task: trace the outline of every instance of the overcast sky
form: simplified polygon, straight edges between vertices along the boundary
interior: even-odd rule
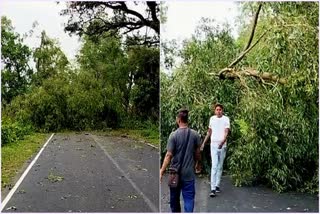
[[[229,2],[221,1],[191,1],[187,2],[179,1],[175,1],[173,2],[168,2],[164,3],[168,6],[167,15],[167,22],[161,26],[161,37],[167,39],[175,39],[182,40],[188,38],[190,38],[199,22],[202,17],[214,19],[216,22],[216,24],[228,23],[234,26],[236,18],[239,15],[237,3],[228,1]],[[235,26],[233,33],[235,37],[237,34]]]
[[[44,29],[49,37],[58,39],[62,49],[66,54],[69,59],[73,59],[79,49],[81,44],[76,36],[71,37],[66,33],[64,31],[64,25],[67,21],[68,17],[59,15],[60,11],[65,8],[65,2],[58,4],[53,1],[37,1],[9,0],[0,0],[0,14],[6,16],[11,19],[16,31],[17,32],[22,35],[32,29],[32,24],[36,21],[39,23],[32,37],[25,40],[25,43],[32,48],[34,48],[38,46],[40,42],[39,36],[41,31]],[[217,24],[227,22],[233,26],[238,13],[237,6],[235,2],[209,1],[199,1],[195,2],[177,1],[172,2],[165,2],[168,6],[167,17],[167,22],[161,28],[161,37],[167,39],[177,39],[181,41],[186,38],[190,38],[202,16],[215,19]],[[236,35],[236,27],[233,34]]]
[[[166,13],[167,21],[161,27],[161,40],[177,40],[179,48],[181,48],[182,41],[191,37],[194,33],[196,28],[199,24],[202,17],[207,18],[214,19],[215,22],[213,24],[219,25],[227,23],[231,26],[232,30],[232,35],[237,38],[238,34],[238,28],[236,20],[239,15],[239,8],[237,3],[229,1],[225,2],[219,1],[190,1],[186,2],[180,1],[168,2],[168,0],[165,4],[168,8]],[[176,57],[174,67],[179,65],[181,61],[180,57]],[[162,68],[167,74],[173,72],[163,68]]]
[[[20,0],[18,1],[0,0],[0,11],[1,15],[4,15],[11,19],[12,23],[15,28],[15,31],[22,35],[26,33],[32,29],[32,25],[36,20],[39,24],[36,28],[34,33],[32,37],[25,40],[25,42],[29,47],[34,48],[40,45],[40,35],[42,30],[45,30],[47,34],[50,38],[54,38],[58,39],[62,49],[69,59],[73,59],[78,50],[80,46],[80,42],[78,41],[78,37],[74,36],[70,37],[66,32],[65,34],[63,25],[67,22],[67,17],[61,16],[59,14],[62,9],[65,9],[65,2],[58,4],[53,1],[24,1]]]

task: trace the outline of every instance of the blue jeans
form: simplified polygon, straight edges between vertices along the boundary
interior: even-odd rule
[[[195,180],[187,181],[181,181],[180,179],[180,182],[177,188],[170,188],[170,203],[171,211],[175,213],[176,212],[181,212],[180,198],[181,190],[182,192],[182,193],[184,201],[184,211],[187,212],[193,212],[195,199]]]

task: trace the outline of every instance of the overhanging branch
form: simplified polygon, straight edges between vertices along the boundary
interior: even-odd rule
[[[151,28],[156,34],[152,41],[145,41],[154,44],[159,43],[160,25],[159,20],[157,16],[159,12],[158,3],[156,2],[146,2],[145,9],[148,15],[146,15],[129,7],[127,3],[122,1],[99,1],[93,2],[86,1],[82,2],[72,2],[68,3],[68,9],[61,11],[61,15],[71,15],[65,28],[65,31],[69,31],[71,35],[73,33],[80,35],[86,34],[91,36],[96,34],[98,36],[105,32],[111,31],[111,33],[116,32],[124,35],[135,31],[139,34],[138,30],[144,27]],[[108,9],[113,10],[113,16],[108,16]],[[151,34],[155,34],[152,31]],[[105,14],[107,15],[100,15]]]
[[[241,79],[242,76],[254,77],[262,81],[262,82],[266,81],[267,82],[272,82],[276,83],[285,84],[287,83],[287,80],[284,78],[278,77],[278,76],[268,72],[259,72],[256,70],[251,68],[247,68],[243,70],[239,71],[238,71],[233,68],[225,68],[224,70],[223,68],[223,72],[222,76],[220,73],[220,75],[213,72],[211,73],[209,73],[209,75],[213,75],[218,77],[221,79]]]
[[[257,23],[259,14],[261,10],[262,6],[262,5],[260,2],[259,5],[254,17],[253,24],[250,36],[248,42],[243,51],[246,51],[250,46],[254,36]]]
[[[267,30],[263,32],[260,36],[255,42],[255,43],[240,54],[232,63],[228,65],[228,68],[232,68],[233,67],[242,60],[247,53],[251,50],[252,50],[252,48],[256,46],[258,43],[269,30]]]
[[[219,77],[221,79],[240,79],[241,82],[243,82],[242,76],[247,76],[254,77],[259,79],[263,82],[267,81],[270,82],[278,83],[282,84],[286,84],[286,79],[278,77],[278,76],[271,73],[265,72],[258,72],[257,70],[253,69],[246,69],[239,71],[238,71],[233,67],[236,65],[244,58],[246,54],[254,48],[260,41],[270,29],[265,30],[253,44],[252,43],[254,37],[258,19],[258,17],[262,7],[262,4],[260,3],[253,19],[253,22],[250,36],[248,40],[247,44],[244,49],[238,57],[227,66],[229,67],[224,68],[217,73],[219,74],[213,73],[208,73],[211,75],[215,75]]]

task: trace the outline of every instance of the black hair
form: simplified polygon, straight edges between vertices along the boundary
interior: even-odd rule
[[[182,108],[178,110],[178,114],[177,117],[182,121],[180,122],[187,123],[188,123],[188,112],[189,112],[186,108]]]
[[[222,104],[218,103],[214,105],[214,110],[218,107],[220,107],[223,111],[224,108]]]

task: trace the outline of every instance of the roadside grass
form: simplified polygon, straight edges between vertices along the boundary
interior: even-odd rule
[[[120,129],[112,129],[98,130],[94,131],[94,133],[103,135],[112,136],[121,137],[125,136],[130,138],[134,140],[141,140],[151,144],[157,147],[159,146],[159,131],[156,129],[148,129],[144,128],[138,129],[118,128]]]
[[[4,145],[1,149],[1,155],[2,159],[1,168],[1,190],[8,186],[13,185],[12,183],[14,178],[20,171],[28,159],[32,158],[41,148],[48,138],[49,138],[50,134],[36,133],[29,135],[25,136],[23,140],[21,140]]]
[[[130,129],[126,129],[122,128],[120,129],[110,130],[109,133],[113,136],[119,136],[126,135],[131,138],[135,140],[143,140],[153,145],[158,147],[159,145],[159,132],[158,130],[150,129],[136,129],[134,130]]]

